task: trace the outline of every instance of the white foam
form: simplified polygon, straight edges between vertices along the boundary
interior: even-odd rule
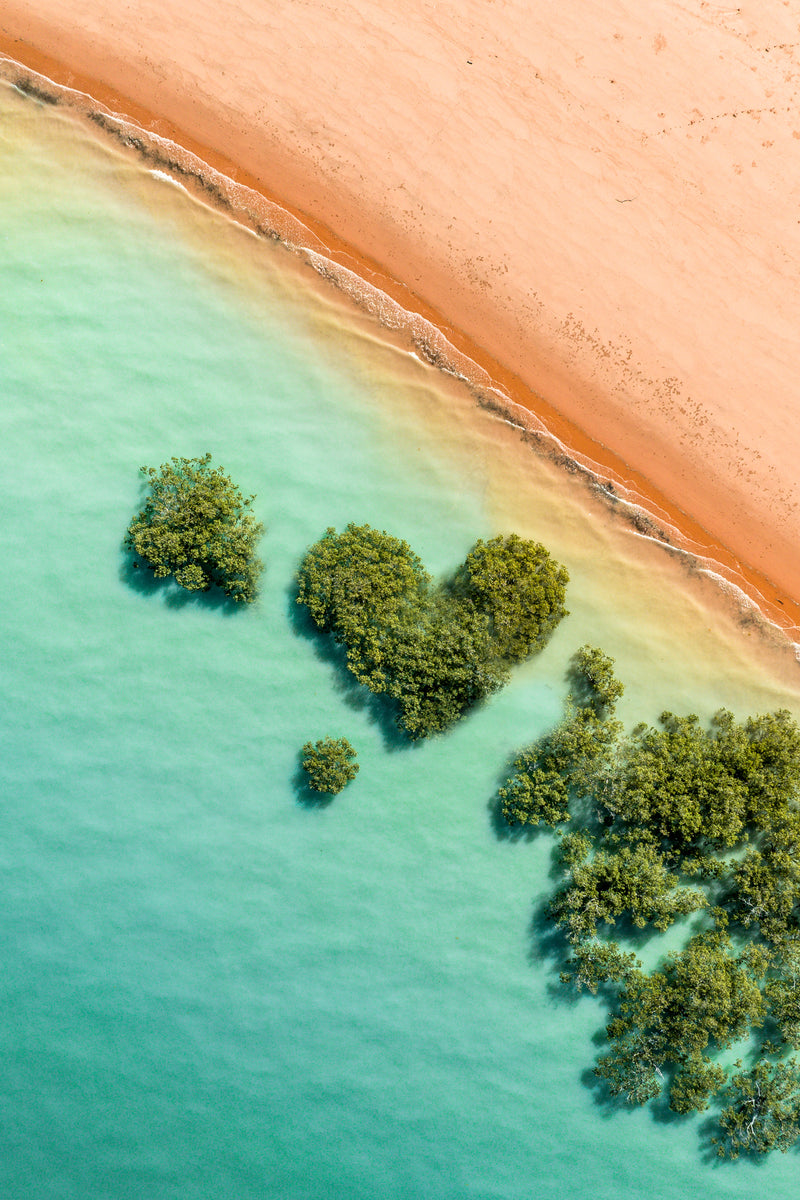
[[[159,169],[153,168],[148,173],[154,178],[168,183],[178,188],[183,192],[188,195],[190,194],[184,184],[168,173]]]
[[[122,115],[113,112],[84,93],[58,85],[1,53],[2,75],[13,84],[17,75],[40,82],[57,95],[70,98],[73,105],[94,120],[102,114],[101,127],[118,129],[122,140],[145,152],[157,149],[164,164],[185,175],[209,192],[207,196],[189,189],[169,170],[149,168],[151,176],[172,184],[196,201],[214,207],[217,199],[225,204],[228,217],[257,235],[273,237],[307,261],[316,271],[387,328],[406,331],[414,345],[413,356],[476,389],[478,404],[495,410],[497,417],[508,425],[541,438],[551,450],[571,460],[594,481],[608,499],[653,524],[664,536],[654,536],[634,528],[629,531],[670,551],[684,555],[729,592],[745,598],[750,609],[759,612],[769,626],[781,628],[762,611],[763,597],[751,597],[727,576],[719,573],[720,565],[705,555],[658,508],[639,495],[634,485],[618,477],[583,453],[576,452],[551,431],[539,415],[515,401],[484,369],[450,343],[445,334],[422,315],[404,307],[381,288],[335,260],[331,251],[295,216],[261,194],[219,172],[197,156],[159,134],[141,128]],[[322,251],[311,248],[314,242],[322,246]],[[610,476],[614,491],[605,486]]]

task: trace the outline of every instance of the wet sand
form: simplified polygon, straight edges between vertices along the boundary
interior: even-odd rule
[[[798,22],[783,0],[732,6],[653,0],[642,6],[544,3],[466,1],[456,6],[408,0],[401,17],[367,0],[341,8],[325,1],[205,5],[138,0],[135,17],[104,0],[41,0],[36,9],[8,0],[0,17],[0,50],[62,84],[78,88],[157,134],[173,139],[299,216],[319,248],[427,317],[575,452],[639,498],[736,578],[791,630],[800,624],[800,564],[794,552],[800,525],[798,398],[800,301],[795,265],[800,257],[800,142]]]

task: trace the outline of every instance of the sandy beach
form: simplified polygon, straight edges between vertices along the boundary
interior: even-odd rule
[[[458,4],[407,0],[401,12],[364,0],[342,7],[323,0],[188,5],[184,0],[138,0],[134,12],[101,0],[42,0],[36,7],[6,0],[0,20],[0,52],[180,143],[299,216],[329,254],[432,320],[569,446],[647,502],[747,586],[790,631],[800,626],[800,487],[796,478],[800,365],[800,296],[796,265],[800,257],[800,25],[787,0],[751,0],[735,8],[699,0],[649,0],[644,5],[470,0]]]

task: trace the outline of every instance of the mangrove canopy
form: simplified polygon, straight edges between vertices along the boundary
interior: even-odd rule
[[[302,749],[302,766],[306,773],[309,788],[314,791],[337,794],[355,777],[360,768],[356,760],[356,751],[346,738],[335,739],[330,736],[314,742],[307,742]]]
[[[567,573],[542,546],[513,535],[478,542],[452,579],[435,583],[407,542],[368,526],[349,525],[340,533],[331,527],[307,552],[298,571],[297,603],[305,606],[319,631],[330,634],[345,650],[347,667],[361,684],[396,703],[398,725],[412,740],[446,729],[468,709],[503,686],[512,666],[542,646],[563,616]]]
[[[627,737],[613,715],[622,690],[609,657],[585,646],[574,657],[569,674],[571,687],[561,724],[519,753],[499,796],[501,810],[510,826],[548,824],[560,835],[556,856],[562,878],[547,908],[569,951],[561,982],[603,994],[610,1003],[606,1048],[594,1069],[612,1095],[637,1106],[666,1092],[671,1110],[682,1114],[718,1105],[717,1152],[727,1157],[789,1149],[800,1135],[800,1070],[787,1053],[800,1046],[800,729],[785,709],[737,721],[730,712],[721,709],[705,727],[696,716],[662,713],[658,726],[637,725]],[[682,949],[670,949],[655,969],[647,970],[624,940],[662,931],[693,914],[693,927]],[[715,1057],[737,1043],[751,1042],[761,1035],[751,1065],[732,1074]]]
[[[254,496],[245,497],[220,467],[211,467],[211,454],[197,458],[173,458],[158,468],[142,467],[141,472],[147,481],[148,489],[143,508],[132,520],[125,537],[125,545],[147,564],[157,579],[172,577],[179,586],[189,591],[207,590],[216,585],[235,602],[251,602],[256,598],[258,578],[263,567],[254,550],[263,528],[250,511]]]

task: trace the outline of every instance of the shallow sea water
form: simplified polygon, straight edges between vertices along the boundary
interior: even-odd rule
[[[588,1198],[735,1196],[757,1183],[777,1200],[795,1194],[796,1155],[720,1169],[703,1156],[697,1123],[605,1108],[584,1081],[605,1012],[595,999],[572,1003],[556,989],[558,965],[537,955],[530,917],[550,886],[550,840],[510,841],[495,834],[489,806],[509,756],[559,717],[569,655],[588,639],[614,654],[626,685],[625,719],[652,718],[665,706],[708,714],[724,703],[741,715],[786,704],[800,715],[796,662],[663,553],[607,519],[581,486],[536,458],[515,429],[475,407],[470,394],[382,340],[380,331],[276,246],[256,239],[93,137],[68,117],[3,87],[0,91],[0,398],[4,683],[0,699],[0,934],[2,949],[0,1196],[23,1200],[267,1198],[286,1200]],[[291,579],[304,550],[325,528],[365,521],[407,538],[435,573],[453,569],[477,537],[512,528],[546,542],[571,570],[570,615],[538,660],[519,670],[507,690],[448,735],[421,746],[403,745],[296,619]],[[208,598],[183,599],[129,569],[119,543],[140,495],[137,467],[208,450],[257,501],[267,568],[259,604],[233,613]],[[298,749],[307,738],[345,734],[359,750],[360,776],[328,806],[307,806],[296,781]]]

